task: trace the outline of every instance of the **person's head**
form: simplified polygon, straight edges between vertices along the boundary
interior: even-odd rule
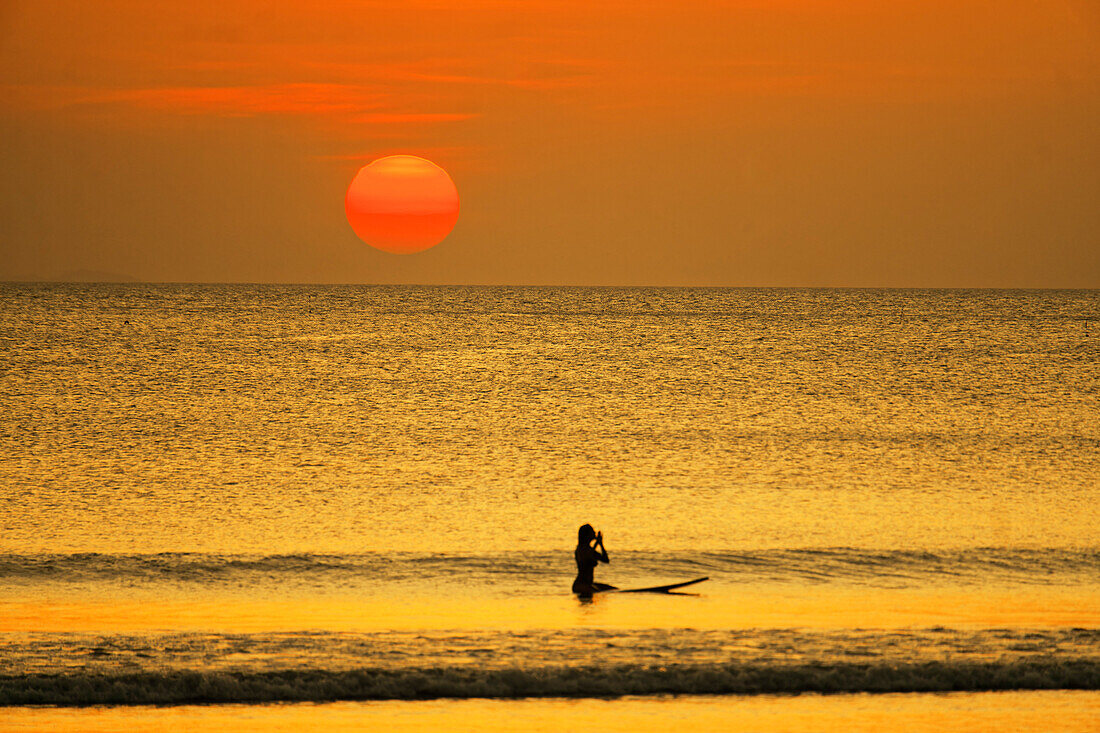
[[[596,538],[596,532],[590,524],[584,524],[579,528],[578,535],[578,544],[587,544]]]

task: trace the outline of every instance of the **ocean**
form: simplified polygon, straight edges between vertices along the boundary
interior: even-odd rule
[[[0,730],[297,729],[310,726],[546,730],[582,724],[635,732],[684,725],[787,729],[993,729],[1029,721],[1045,729],[1095,730],[1100,700],[1100,291],[450,287],[80,284],[1,284],[0,306]],[[596,580],[628,588],[710,577],[681,595],[603,594],[585,600],[570,593],[577,528],[586,522],[603,531],[611,562],[598,568]]]

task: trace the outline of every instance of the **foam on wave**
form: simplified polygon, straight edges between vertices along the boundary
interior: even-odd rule
[[[1006,661],[1002,662],[932,662],[901,664],[704,665],[520,668],[490,670],[458,668],[388,670],[366,669],[345,671],[291,670],[272,672],[152,672],[106,675],[71,674],[0,676],[0,706],[45,704],[62,706],[218,703],[461,698],[509,698],[542,697],[588,698],[672,694],[725,694],[870,693],[1065,689],[1100,690],[1100,661],[1087,659]]]

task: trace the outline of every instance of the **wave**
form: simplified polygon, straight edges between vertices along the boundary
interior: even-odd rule
[[[879,693],[1063,689],[1100,690],[1100,661],[1091,659],[1004,661],[1000,662],[931,662],[908,664],[698,665],[524,668],[484,670],[471,668],[322,670],[288,670],[269,672],[150,672],[111,675],[75,674],[0,676],[0,706],[54,704],[60,706],[276,702],[362,700],[420,700],[444,698],[610,698],[629,695],[719,694],[727,695],[823,693]]]
[[[86,581],[239,583],[281,581],[316,582],[368,580],[374,582],[453,578],[465,581],[493,581],[505,576],[513,583],[541,584],[544,580],[573,574],[570,552],[530,553],[523,556],[392,553],[259,555],[194,553],[124,554],[77,553],[71,554],[0,555],[0,582]],[[827,583],[846,582],[889,587],[902,587],[933,582],[962,583],[1000,581],[1029,584],[1100,583],[1100,549],[1046,549],[984,548],[950,551],[874,550],[843,548],[744,551],[675,553],[674,559],[657,552],[616,552],[615,572],[620,579],[707,574],[714,580],[736,583],[771,582]]]

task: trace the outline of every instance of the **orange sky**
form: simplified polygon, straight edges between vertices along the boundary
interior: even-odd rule
[[[0,3],[0,242],[0,278],[53,278],[88,269],[155,281],[712,285],[1100,287],[1100,7],[1093,0],[1034,2],[771,0],[716,2],[466,1],[161,3],[82,1]],[[449,170],[462,198],[462,214],[451,237],[433,250],[401,258],[361,244],[344,219],[344,192],[359,166],[389,152],[425,156]]]

